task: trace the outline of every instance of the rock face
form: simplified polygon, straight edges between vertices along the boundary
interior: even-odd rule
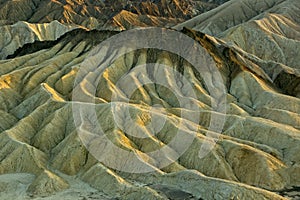
[[[147,47],[153,47],[156,41],[181,50],[183,55],[195,56],[191,61],[166,49],[150,48],[139,48],[135,50],[125,45],[114,47],[104,42],[111,38],[117,45],[119,30],[150,26],[171,26],[192,16],[193,9],[197,10],[200,5],[218,5],[223,1],[195,2],[197,1],[167,1],[127,2],[123,11],[119,10],[109,18],[105,15],[105,21],[99,16],[105,8],[116,9],[123,5],[121,0],[114,5],[105,1],[70,1],[62,2],[50,1],[3,1],[0,13],[4,20],[1,27],[0,44],[0,175],[0,199],[40,199],[80,199],[85,198],[116,199],[286,199],[300,183],[300,82],[299,39],[300,23],[298,15],[300,7],[299,0],[261,1],[256,4],[249,0],[232,0],[214,9],[173,27],[180,30],[162,29],[166,32],[180,34],[168,41],[150,37],[142,43]],[[202,47],[210,59],[192,53],[197,44]],[[6,11],[12,7],[19,9],[21,5],[25,12],[18,15]],[[140,38],[125,37],[124,41],[137,46]],[[180,46],[183,37],[194,41],[193,46]],[[99,26],[97,30],[86,24],[86,16]],[[210,63],[215,63],[216,68],[204,68]],[[199,59],[203,70],[196,70]],[[82,109],[90,110],[94,112],[82,113]]]

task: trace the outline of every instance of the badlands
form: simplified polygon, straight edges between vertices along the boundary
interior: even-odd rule
[[[77,200],[98,199],[143,199],[147,200],[166,199],[178,200],[191,199],[217,200],[242,199],[268,200],[300,199],[300,0],[130,0],[0,0],[0,200],[25,199],[73,199]]]

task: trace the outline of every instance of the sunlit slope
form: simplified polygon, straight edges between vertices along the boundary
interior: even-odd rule
[[[168,1],[164,0],[152,1],[138,1],[118,0],[112,1],[92,0],[68,0],[64,1],[48,0],[20,0],[16,1],[6,0],[2,0],[0,3],[0,24],[12,24],[21,21],[26,21],[30,23],[47,23],[56,20],[62,23],[76,24],[91,28],[99,27],[123,10],[140,15],[150,15],[154,17],[159,17],[167,19],[169,18],[188,19],[199,14],[216,7],[228,0],[215,0],[207,2],[206,0],[174,0]]]
[[[289,67],[299,69],[300,64],[298,59],[300,50],[299,43],[300,34],[299,17],[300,5],[299,1],[294,0],[276,1],[272,0],[260,1],[255,4],[248,0],[243,0],[241,1],[230,1],[215,9],[194,18],[176,26],[173,28],[180,29],[187,27],[212,35],[224,40],[228,43],[236,46],[251,54],[252,54],[266,61],[271,61],[283,64]],[[231,11],[235,9],[235,13]]]
[[[56,1],[24,0],[16,1],[4,0],[0,2],[0,59],[3,59],[12,54],[19,48],[28,43],[32,43],[36,41],[54,41],[67,32],[80,27],[91,30],[95,29],[102,30],[126,30],[139,27],[171,27],[192,17],[218,6],[227,0],[217,0],[208,2],[204,1],[180,0],[149,2],[151,1],[127,1],[123,0],[115,1],[104,1],[100,0],[94,1],[76,1],[71,0],[65,1]]]
[[[232,197],[262,199],[281,199],[275,194],[266,190],[275,191],[299,184],[300,158],[298,153],[300,149],[300,132],[299,127],[300,99],[286,94],[289,90],[271,81],[273,73],[258,65],[258,61],[265,64],[263,60],[252,60],[233,48],[199,32],[195,32],[185,29],[184,33],[198,41],[211,55],[217,63],[226,84],[226,115],[214,111],[211,106],[212,97],[201,77],[190,64],[172,53],[155,50],[141,50],[119,57],[115,62],[115,66],[109,68],[102,74],[96,71],[89,74],[75,87],[87,96],[95,97],[97,104],[95,108],[99,122],[114,145],[126,150],[137,152],[143,162],[154,170],[151,174],[138,175],[119,172],[109,168],[99,162],[90,154],[82,143],[75,128],[72,112],[72,95],[75,78],[80,66],[93,46],[116,33],[107,31],[92,31],[76,30],[68,33],[55,44],[40,45],[34,44],[27,46],[15,53],[14,58],[0,61],[1,132],[0,137],[1,160],[0,169],[1,174],[18,172],[35,174],[37,178],[29,188],[27,193],[40,194],[43,189],[37,186],[47,181],[51,185],[49,194],[63,190],[69,187],[67,182],[55,172],[57,170],[67,175],[75,175],[83,181],[112,197],[120,197],[127,199],[143,196],[148,199],[165,199],[169,194],[161,187],[165,187],[174,192],[179,191],[194,198],[213,199],[228,199]],[[158,134],[145,139],[132,136],[125,131],[132,131],[133,126],[123,130],[114,123],[111,98],[115,86],[119,88],[117,95],[126,95],[126,90],[116,84],[117,80],[125,74],[134,71],[136,67],[150,61],[168,65],[179,71],[188,81],[192,82],[196,97],[191,99],[200,111],[198,125],[180,114],[180,105],[167,89],[152,84],[140,87],[138,79],[132,80],[138,89],[131,97],[129,105],[132,120],[137,123],[146,125],[157,116],[149,115],[149,109],[156,104],[163,105],[159,113],[166,119],[165,124]],[[169,143],[179,130],[186,134],[196,134],[193,142],[182,156],[170,165],[160,169],[158,161],[146,154]],[[207,136],[212,113],[225,117],[225,125],[214,149],[203,160],[198,157],[200,148]],[[162,77],[169,77],[168,85],[172,88],[177,88],[181,98],[185,98],[186,92],[183,87],[178,87],[181,80],[167,73]],[[89,91],[96,76],[101,76],[96,95]],[[299,82],[299,75],[284,69],[281,73],[283,77],[290,76]],[[140,73],[149,78],[153,76],[149,71],[137,71],[136,77]],[[145,127],[140,133],[147,134],[152,127]],[[186,108],[185,112],[193,116],[196,111]],[[32,53],[26,53],[25,49],[31,49]],[[213,75],[210,83],[215,84]],[[183,124],[177,123],[185,119]]]
[[[1,51],[0,54],[0,58],[3,59],[12,54],[18,49],[22,47],[28,43],[32,43],[36,41],[52,41],[56,40],[67,32],[72,30],[78,28],[78,26],[71,26],[62,24],[57,21],[54,21],[50,23],[38,24],[33,24],[25,22],[19,22],[12,25],[8,25],[0,26],[0,47]]]
[[[223,1],[159,1],[128,5],[122,1],[104,5],[102,1],[34,1],[1,1],[0,63],[0,198],[13,199],[20,197],[78,198],[163,199],[285,199],[280,192],[300,185],[300,89],[299,0],[266,0],[262,1],[232,0],[215,9],[184,22],[174,27],[200,44],[210,55],[220,71],[222,79],[206,71],[199,72],[190,62],[173,53],[156,49],[143,49],[132,51],[119,57],[120,49],[107,50],[104,46],[100,58],[117,58],[104,72],[93,68],[86,74],[78,74],[93,49],[103,41],[127,29],[151,26],[171,26],[207,9],[223,3]],[[77,117],[85,122],[81,128],[100,132],[92,124],[98,122],[104,132],[102,139],[81,137],[75,124]],[[93,100],[95,104],[94,108],[97,119],[93,121],[88,117],[74,113],[82,101]],[[107,138],[111,145],[137,156],[139,162],[127,163],[129,157],[117,152],[105,153]],[[179,144],[187,147],[180,157],[171,144],[179,133],[191,140],[182,140]],[[203,145],[210,141],[213,145],[212,136],[217,137],[216,145],[204,158],[198,157]],[[220,136],[212,127],[212,119],[225,120]],[[219,100],[211,88],[220,88],[220,83],[224,83],[224,101]],[[170,146],[158,157],[150,153],[166,146]],[[95,157],[95,152],[112,162],[100,162]],[[129,173],[139,171],[142,164],[150,172],[141,174]],[[123,163],[120,169],[113,169],[114,163]],[[154,66],[168,66],[165,71]],[[175,37],[172,45],[180,44]],[[129,112],[115,112],[126,108]],[[164,85],[153,84],[163,80]],[[215,109],[215,103],[224,109]],[[147,69],[140,67],[150,63]],[[124,82],[119,82],[123,77],[127,77]],[[177,96],[170,89],[176,89]],[[128,125],[130,121],[138,126]],[[88,145],[82,142],[90,139]],[[92,154],[87,148],[95,150]],[[144,85],[144,81],[151,82]]]

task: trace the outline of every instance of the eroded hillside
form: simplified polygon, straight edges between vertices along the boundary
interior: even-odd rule
[[[62,19],[66,15],[45,13],[53,18],[42,18],[35,20],[34,15],[22,19],[4,16],[11,21],[28,20],[17,24],[1,26],[0,99],[0,198],[47,199],[200,199],[275,199],[298,198],[296,190],[300,183],[300,98],[299,23],[297,15],[300,5],[297,0],[266,0],[255,3],[249,0],[232,0],[217,8],[200,15],[172,28],[163,29],[162,33],[179,34],[178,38],[165,39],[158,43],[180,49],[182,38],[188,38],[196,43],[181,52],[195,56],[191,61],[165,49],[151,48],[161,38],[152,38],[143,42],[144,48],[133,50],[126,46],[104,46],[109,38],[118,41],[119,30],[154,24],[162,26],[168,12],[152,11],[143,6],[116,15],[100,29],[91,30],[83,25],[79,16],[77,25],[67,23]],[[178,13],[171,11],[167,17],[179,19],[182,13],[189,13],[188,9],[179,10],[186,4],[197,5],[191,1],[171,1],[177,5]],[[193,47],[201,46],[210,59],[193,54]],[[71,5],[95,5],[87,1],[66,1]],[[197,71],[197,60],[201,67],[213,62],[216,68],[204,68]],[[95,115],[83,115],[81,108],[92,109]],[[25,5],[38,7],[44,4],[28,0]],[[132,44],[141,38],[128,38],[128,43]],[[147,24],[141,24],[144,15],[148,15]],[[153,1],[172,7],[167,1]],[[5,6],[22,1],[10,3],[0,2]],[[18,27],[26,28],[24,32],[18,31]],[[49,5],[62,3],[52,1]],[[83,12],[75,10],[76,15]],[[177,16],[168,16],[174,12]],[[161,33],[162,38],[169,37]],[[206,154],[201,156],[204,149]]]

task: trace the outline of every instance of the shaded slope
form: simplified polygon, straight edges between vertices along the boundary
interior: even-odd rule
[[[53,41],[65,33],[73,29],[78,28],[109,30],[123,30],[138,27],[156,26],[163,27],[170,27],[187,19],[199,13],[213,8],[224,2],[222,1],[216,1],[208,3],[200,1],[194,2],[190,0],[158,1],[151,2],[149,1],[127,1],[123,0],[115,1],[74,1],[70,0],[66,1],[49,1],[31,0],[9,1],[4,0],[0,2],[0,58],[1,60],[12,54],[20,47],[27,43],[31,43],[35,41]]]
[[[300,63],[298,58],[300,50],[299,37],[300,30],[298,13],[300,6],[299,2],[294,0],[276,1],[269,0],[260,2],[259,4],[251,4],[250,1],[245,0],[241,1],[232,1],[228,2],[216,9],[203,14],[179,25],[174,27],[181,30],[184,25],[195,30],[203,31],[204,33],[211,34],[220,39],[224,40],[228,45],[236,50],[265,70],[271,79],[278,87],[284,89],[288,95],[299,96],[299,84],[298,80]],[[236,8],[240,12],[232,12],[232,8]]]
[[[219,83],[211,73],[199,74],[191,64],[179,56],[172,53],[156,49],[140,49],[119,57],[101,74],[97,69],[85,75],[74,85],[76,76],[94,46],[119,32],[77,29],[66,33],[55,41],[35,42],[37,35],[30,36],[30,43],[23,46],[7,59],[0,61],[0,173],[30,173],[36,176],[25,175],[31,180],[21,182],[28,187],[27,193],[23,190],[22,197],[28,195],[60,197],[73,190],[75,182],[82,186],[82,181],[94,187],[98,198],[149,199],[187,198],[192,199],[286,199],[276,194],[287,195],[292,187],[300,185],[300,99],[300,79],[298,55],[299,43],[299,20],[298,16],[299,2],[294,0],[279,1],[267,0],[253,4],[249,0],[231,1],[218,8],[190,20],[176,27],[203,46],[217,64],[226,87],[226,115],[214,109],[212,103],[218,101],[208,89],[208,84],[216,88]],[[88,146],[83,143],[74,123],[74,92],[80,91],[83,99],[87,97],[94,99],[98,123],[102,126],[105,135],[113,145],[129,152],[135,152],[141,163],[147,165],[153,172],[142,174],[133,174],[112,169],[110,165],[98,161],[86,147],[98,147],[97,153],[103,154],[110,146],[102,147],[107,141],[102,138],[92,137]],[[145,2],[144,7],[119,13],[108,22],[107,26],[125,29],[153,24],[164,26],[170,18],[164,21],[169,12],[156,11]],[[192,143],[178,159],[174,159],[174,152],[172,148],[162,154],[163,159],[158,159],[149,152],[169,145],[178,132],[193,136]],[[203,143],[212,135],[217,134],[209,128],[212,116],[219,116],[225,119],[224,127],[216,145],[206,157],[200,159],[199,151]],[[82,16],[73,10],[80,1],[67,1],[69,15],[58,15],[61,21],[84,24]],[[179,77],[167,71],[144,70],[138,67],[147,63],[158,63],[168,65],[183,76]],[[157,81],[162,76],[169,88],[176,88],[179,95],[175,96],[168,89],[157,84],[140,85],[144,79]],[[125,167],[128,158],[113,152],[105,154],[113,162],[123,162]],[[129,114],[121,112],[121,122],[117,125],[113,109],[120,109],[124,106],[130,110]],[[183,78],[192,84],[196,96],[189,96]],[[6,188],[18,187],[4,178],[0,187]],[[113,58],[120,51],[116,48],[113,53],[104,51],[103,58]],[[95,131],[88,118],[81,117],[88,130]],[[132,75],[125,84],[118,84],[119,79],[128,74]],[[150,122],[164,120],[163,127],[156,127]],[[118,108],[112,99],[113,93],[119,97]],[[195,107],[181,107],[179,100]],[[128,85],[138,89],[131,93],[128,89]],[[148,137],[144,139],[130,133],[137,133]],[[129,120],[141,127],[127,125]],[[138,170],[139,165],[131,165],[132,170]],[[172,161],[170,165],[161,167],[164,162]],[[99,84],[94,85],[95,77],[99,77]],[[151,136],[151,131],[159,129],[158,133]],[[181,6],[173,8],[181,14]],[[32,27],[45,26],[20,23]],[[37,7],[42,5],[36,1],[32,6]],[[61,34],[50,34],[51,38],[56,37]],[[85,191],[79,189],[80,195],[85,195]],[[193,117],[200,119],[195,124]],[[204,82],[203,76],[207,77],[208,82]],[[43,28],[41,34],[47,35]],[[60,2],[52,2],[61,6]],[[187,26],[195,30],[182,27]]]
[[[90,32],[81,31],[74,35],[68,33],[58,43],[44,49],[40,47],[35,52],[17,57],[11,60],[1,61],[1,111],[12,117],[10,122],[1,122],[4,129],[1,135],[1,155],[5,156],[0,165],[1,172],[24,172],[39,175],[45,170],[55,169],[69,175],[78,175],[81,179],[110,196],[117,197],[122,195],[125,199],[143,196],[156,199],[164,199],[166,194],[161,194],[159,189],[146,186],[134,185],[136,181],[142,184],[162,184],[190,194],[196,198],[229,198],[234,196],[264,199],[280,199],[280,197],[256,187],[272,190],[280,190],[292,185],[299,184],[299,143],[299,120],[300,104],[299,99],[285,95],[279,90],[278,86],[270,81],[272,75],[233,48],[204,34],[186,29],[183,32],[198,41],[213,56],[222,72],[227,88],[227,115],[223,133],[212,152],[202,160],[198,156],[198,151],[206,136],[212,111],[209,93],[199,75],[197,75],[190,64],[173,54],[156,50],[141,50],[117,59],[115,67],[109,67],[100,80],[96,96],[99,102],[96,107],[100,123],[105,127],[106,133],[115,145],[130,151],[134,150],[143,154],[169,142],[178,129],[188,133],[197,127],[196,138],[188,150],[174,164],[158,170],[156,161],[149,157],[143,160],[155,169],[154,178],[147,178],[147,174],[138,176],[126,174],[109,169],[94,159],[85,148],[77,134],[72,117],[72,108],[70,103],[74,81],[79,65],[93,46],[115,33],[94,31]],[[194,99],[202,113],[198,126],[188,120],[186,126],[178,127],[180,116],[174,99],[166,97],[163,88],[152,86],[142,87],[133,95],[129,106],[135,120],[139,123],[139,115],[147,116],[150,106],[158,102],[165,107],[167,113],[165,126],[157,136],[146,139],[137,139],[114,125],[110,99],[112,89],[119,77],[128,72],[134,72],[135,67],[147,61],[148,56],[151,61],[158,63],[165,63],[181,70],[189,80],[195,83],[195,90],[198,98]],[[89,83],[98,72],[94,72],[89,76],[85,77],[78,86],[89,95]],[[15,159],[15,154],[6,150],[7,145],[16,152],[26,149],[23,160]],[[222,193],[223,189],[215,190],[203,183],[208,181],[225,189],[229,187],[232,192]],[[35,160],[37,168],[27,168],[28,159]],[[175,78],[170,77],[170,83],[172,87],[178,84]],[[185,187],[180,184],[171,184],[186,178]],[[191,186],[203,184],[203,191]],[[149,72],[140,72],[150,77]],[[184,169],[193,169],[199,172],[188,171]],[[143,124],[152,118],[145,118]],[[254,187],[247,186],[242,184],[243,182]],[[193,115],[193,110],[186,110]],[[179,90],[183,95],[185,90]],[[37,189],[43,191],[42,187]],[[200,172],[208,176],[203,176]]]
[[[139,15],[150,15],[156,17],[177,18],[186,19],[211,9],[223,3],[224,1],[215,0],[208,3],[205,1],[179,0],[165,1],[166,0],[152,1],[127,1],[123,0],[113,1],[105,1],[99,0],[91,1],[87,0],[81,1],[77,0],[57,1],[52,1],[48,0],[44,1],[38,0],[28,0],[14,1],[4,0],[0,2],[0,14],[1,24],[12,24],[21,21],[26,21],[30,23],[48,23],[54,20],[57,20],[62,23],[68,23],[80,25],[90,28],[94,28],[105,23],[122,10],[126,10]]]
[[[30,43],[37,41],[51,41],[56,40],[60,37],[67,32],[72,30],[78,28],[77,26],[73,26],[64,25],[56,21],[50,23],[40,24],[32,24],[25,22],[19,22],[13,25],[0,26],[0,34],[1,32],[0,39],[0,59],[3,59],[12,54],[18,49],[24,45]]]
[[[136,14],[123,10],[121,12],[114,16],[111,20],[107,21],[101,29],[108,29],[108,30],[112,29],[123,30],[127,30],[140,27],[149,27],[153,26],[158,27],[171,27],[178,23],[183,21],[183,19],[157,17],[149,15],[140,15]]]

